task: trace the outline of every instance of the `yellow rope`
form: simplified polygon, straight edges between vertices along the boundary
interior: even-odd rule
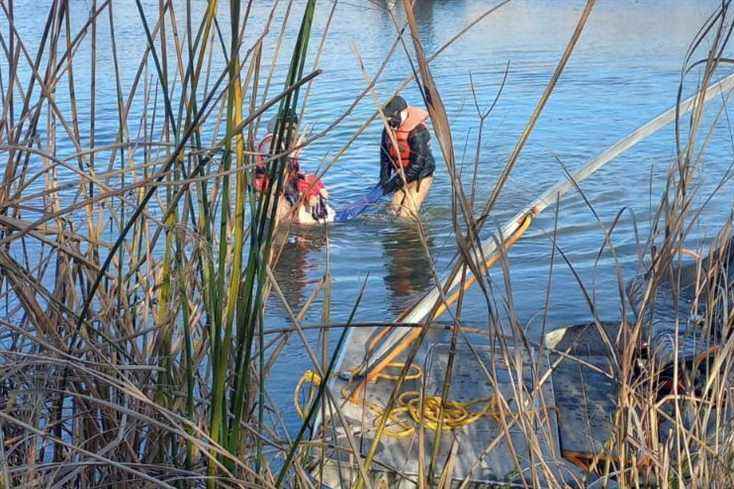
[[[417,365],[411,364],[407,373],[404,379],[406,381],[416,380],[421,378],[423,375],[421,368]],[[399,374],[388,374],[383,371],[378,374],[377,379],[382,379],[391,381],[395,381],[399,380],[400,376]],[[385,370],[388,368],[402,370],[405,364],[400,362],[393,362],[388,364]],[[359,370],[356,368],[355,372]],[[410,373],[412,369],[413,373]]]
[[[416,391],[408,391],[400,394],[396,404],[386,415],[391,425],[385,427],[383,434],[390,437],[399,438],[412,435],[419,424],[436,432],[441,425],[442,431],[448,431],[470,425],[486,415],[497,418],[496,413],[498,409],[495,397],[462,401],[443,400],[440,396],[428,396],[423,399],[422,406],[420,393]],[[316,373],[308,369],[300,379],[294,391],[294,405],[299,417],[304,418],[304,409],[300,403],[301,390],[305,384],[320,385],[323,379]],[[375,416],[372,424],[377,424],[381,416],[385,416],[385,407],[375,402],[364,400],[365,405]],[[411,365],[404,380],[416,380],[423,377],[422,369],[416,365]],[[381,372],[377,378],[396,382],[400,376]],[[404,367],[403,363],[393,362],[388,365],[389,368],[400,369]],[[349,393],[346,387],[342,389],[342,396],[348,399]],[[312,391],[308,401],[310,406],[314,395]],[[481,406],[478,410],[475,406]]]
[[[319,374],[310,370],[306,370],[300,379],[294,391],[294,406],[299,417],[303,419],[305,416],[303,407],[301,406],[300,399],[301,390],[305,384],[311,384],[315,386],[320,386],[322,379]],[[312,389],[308,402],[309,406],[312,403],[315,393]]]

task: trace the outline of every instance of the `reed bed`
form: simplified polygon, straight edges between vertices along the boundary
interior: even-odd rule
[[[333,324],[330,317],[331,280],[327,258],[322,279],[300,310],[287,301],[273,273],[286,229],[275,228],[277,203],[270,200],[283,187],[293,127],[279,123],[267,163],[270,191],[256,193],[252,188],[258,128],[271,114],[302,113],[310,91],[318,89],[319,63],[337,3],[276,1],[266,19],[253,19],[253,1],[208,2],[202,10],[191,2],[134,2],[146,47],[131,84],[123,83],[120,62],[131,63],[115,36],[120,6],[111,0],[93,0],[81,23],[79,7],[67,1],[54,0],[38,25],[40,41],[32,45],[15,29],[18,12],[13,1],[1,1],[0,44],[2,48],[0,151],[4,163],[0,192],[0,487],[318,487],[318,468],[330,451],[327,432],[312,433],[315,419],[340,418],[341,399],[328,385],[349,329],[368,326],[354,323],[361,293],[346,324]],[[708,140],[701,102],[677,125],[678,152],[657,209],[639,279],[629,288],[620,275],[619,291],[622,318],[604,339],[614,359],[619,398],[609,450],[590,462],[586,472],[563,478],[557,460],[544,460],[546,415],[535,409],[514,411],[500,400],[498,414],[506,430],[520,428],[528,440],[534,463],[531,472],[516,474],[519,486],[552,487],[591,483],[629,487],[731,487],[734,483],[734,432],[730,429],[732,373],[730,241],[731,221],[722,225],[719,245],[692,267],[682,266],[690,228],[699,219],[693,182]],[[382,99],[374,89],[390,58],[402,49],[417,67],[400,88],[419,79],[451,181],[457,252],[453,273],[463,285],[476,275],[490,314],[489,324],[465,324],[461,313],[463,291],[450,311],[452,345],[462,341],[470,326],[495,339],[510,364],[508,341],[532,345],[514,312],[507,247],[499,245],[499,274],[483,273],[482,230],[596,3],[589,1],[549,84],[490,194],[473,185],[465,190],[454,160],[450,124],[440,100],[440,80],[433,81],[429,64],[465,32],[508,2],[494,5],[432,54],[423,52],[409,0],[404,2],[407,22],[393,18],[397,34],[379,71],[366,77],[366,89],[342,115],[301,143],[305,147],[334,129],[368,96]],[[682,300],[677,292],[690,270],[695,270],[694,294],[684,300],[687,311],[696,311],[696,327],[717,345],[706,355],[679,364],[680,344],[673,343],[673,365],[660,365],[650,351],[650,332],[660,305]],[[265,383],[286,343],[300,341],[321,381],[314,389],[300,429],[292,433],[282,423],[285,407],[271,400]],[[702,90],[718,78],[729,61],[724,54],[734,24],[726,1],[694,38],[680,84],[694,79]],[[438,460],[438,446],[426,446],[423,426],[416,431],[427,462],[418,475],[401,475],[418,487],[470,487],[471,480],[451,481],[452,459]],[[97,96],[101,83],[114,87],[119,128],[113,142],[99,143]],[[365,450],[351,439],[349,449],[358,474],[345,485],[370,488],[376,442]],[[269,299],[283,303],[293,327],[265,329],[264,311]],[[571,266],[552,233],[549,237],[549,276],[544,293],[550,294],[554,266]],[[431,319],[403,324],[423,333],[436,326],[433,322],[449,291],[440,291]],[[327,172],[381,113],[377,110],[323,169]],[[518,372],[529,368],[541,386],[555,365],[517,364]],[[322,324],[308,327],[301,322],[320,296]],[[540,393],[523,391],[521,374],[516,380],[516,399],[532,403]],[[614,225],[600,224],[606,247],[613,250]],[[491,281],[504,280],[508,295],[498,297]],[[591,319],[603,330],[590,295],[586,294]],[[317,35],[312,28],[317,15],[329,19]],[[476,102],[479,131],[492,111],[481,112]],[[102,32],[111,53],[98,53]],[[481,136],[476,149],[474,176],[479,169]],[[451,369],[449,365],[443,392],[450,392]],[[292,43],[286,42],[286,31],[299,32]],[[82,112],[76,100],[85,97],[89,103]],[[306,335],[318,333],[317,349]],[[275,68],[281,63],[288,65],[285,75]],[[675,325],[690,320],[674,316]]]

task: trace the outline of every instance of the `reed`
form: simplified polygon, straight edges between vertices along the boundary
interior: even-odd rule
[[[348,430],[343,447],[329,444],[339,425],[346,426],[342,395],[329,387],[349,330],[375,325],[354,322],[366,289],[361,288],[346,324],[333,324],[330,307],[334,295],[327,253],[323,277],[300,311],[288,302],[273,273],[284,231],[277,227],[278,194],[283,188],[294,127],[278,123],[267,162],[268,188],[259,194],[252,189],[258,128],[266,114],[304,113],[310,91],[318,89],[319,63],[338,3],[275,1],[266,19],[253,19],[254,1],[136,2],[132,5],[145,47],[141,60],[130,60],[117,39],[122,5],[110,0],[94,0],[81,20],[79,6],[63,0],[51,1],[32,43],[17,31],[18,7],[11,0],[0,2],[0,26],[2,114],[0,124],[0,302],[0,487],[315,487],[335,449],[346,451],[356,474],[344,486],[373,487],[372,469],[383,469],[375,456],[387,415],[369,446]],[[705,128],[705,90],[720,77],[733,24],[729,3],[724,1],[695,37],[681,73],[681,86],[695,77],[701,93],[687,120],[676,116],[677,154],[655,213],[639,277],[628,288],[619,273],[619,299],[624,313],[609,335],[581,278],[577,283],[613,360],[619,393],[613,437],[603,453],[588,463],[586,475],[574,472],[580,484],[613,482],[622,487],[728,487],[734,485],[734,433],[731,429],[732,351],[732,221],[723,224],[716,244],[690,267],[683,264],[690,229],[700,218],[694,179],[715,124],[725,117],[725,106]],[[403,316],[417,342],[406,351],[407,362],[388,405],[395,402],[413,357],[428,330],[449,330],[452,352],[474,332],[488,334],[500,350],[497,360],[513,366],[514,399],[496,400],[502,432],[483,450],[486,455],[513,429],[525,435],[533,461],[529,474],[521,470],[520,454],[513,455],[520,486],[561,487],[568,482],[556,459],[547,459],[548,410],[532,408],[544,392],[523,389],[523,372],[529,371],[541,387],[559,363],[523,362],[512,356],[511,342],[563,357],[575,354],[530,339],[514,313],[509,249],[497,240],[497,274],[484,275],[482,243],[491,238],[482,229],[581,34],[594,2],[590,0],[547,88],[489,195],[475,186],[483,136],[479,136],[470,188],[465,188],[455,156],[450,124],[429,64],[474,25],[509,2],[490,7],[431,55],[423,52],[410,2],[404,1],[405,23],[392,16],[397,34],[376,74],[365,77],[366,88],[334,122],[297,144],[308,146],[335,128],[370,94],[377,109],[324,167],[328,172],[369,124],[380,117],[377,82],[400,45],[417,69],[399,88],[417,80],[423,90],[451,182],[457,253],[451,272],[461,292],[439,289],[429,319]],[[281,420],[288,407],[271,400],[266,381],[286,344],[300,342],[321,382],[314,388],[299,430],[290,433]],[[671,300],[697,312],[696,327],[717,343],[704,354],[684,362],[686,345],[673,341],[668,365],[649,349],[662,306]],[[423,425],[415,433],[421,459],[419,475],[397,474],[417,487],[471,487],[471,479],[451,480],[459,448],[452,444],[447,460],[438,455],[446,439],[431,445]],[[472,276],[477,276],[490,316],[488,324],[463,324],[462,303]],[[101,84],[113,87],[116,128],[112,141],[104,141],[98,129],[103,103],[98,94]],[[573,267],[552,233],[549,237],[549,276],[544,293],[549,296],[555,266]],[[272,301],[282,302],[292,327],[265,325],[265,307]],[[318,297],[323,298],[319,325],[303,323]],[[614,225],[599,223],[605,249],[613,250]],[[447,399],[457,358],[451,353],[442,392]],[[481,113],[472,81],[480,134],[493,108]],[[496,365],[482,364],[488,383],[497,386]],[[451,326],[432,322],[444,310],[451,314]],[[328,20],[320,33],[312,27],[320,14]],[[285,75],[275,68],[289,52]],[[124,79],[122,65],[134,70],[132,81]],[[495,280],[503,280],[505,295],[495,293]],[[676,291],[687,287],[695,292],[684,300]],[[675,316],[669,319],[679,327],[690,318]],[[415,226],[425,246],[423,224]],[[508,320],[495,313],[504,306]],[[269,59],[266,44],[276,44]],[[292,44],[285,34],[297,30]],[[598,216],[587,198],[590,215]]]
[[[2,432],[14,433],[27,421],[32,438],[7,439],[10,454],[3,458],[3,487],[38,484],[42,479],[57,485],[133,484],[136,479],[167,486],[228,486],[254,481],[265,487],[274,482],[264,458],[265,418],[264,376],[253,384],[253,351],[264,365],[261,321],[276,206],[267,203],[270,193],[255,194],[249,184],[255,155],[255,125],[266,111],[297,108],[300,88],[320,73],[304,73],[316,2],[307,3],[282,93],[273,95],[261,87],[262,45],[278,6],[277,1],[263,30],[245,40],[250,31],[252,2],[231,1],[225,14],[214,0],[198,15],[190,1],[180,5],[162,1],[153,11],[141,2],[134,4],[147,46],[128,94],[124,94],[115,38],[116,17],[112,2],[94,3],[88,20],[77,33],[71,31],[72,6],[65,2],[52,3],[34,60],[15,29],[13,2],[2,4],[9,36],[5,49],[10,84],[4,86],[2,138],[7,162],[2,183],[2,222],[16,224],[2,228],[4,312],[3,365],[18,374],[3,375],[3,412]],[[99,146],[95,137],[97,82],[102,68],[116,88],[119,130],[113,145]],[[85,75],[91,79],[89,132],[81,131],[75,86]],[[100,42],[97,25],[107,20],[114,62],[104,68],[97,61]],[[58,168],[76,173],[80,189],[65,208],[59,203],[69,188],[57,183]],[[271,184],[281,186],[287,153],[274,156],[268,167]],[[68,82],[71,116],[55,103],[54,87]],[[92,54],[91,73],[80,72],[76,53],[86,44]],[[56,157],[56,140],[66,138],[77,149],[71,157]],[[32,390],[37,412],[26,418],[16,410]],[[45,383],[32,380],[41,369],[35,357],[49,356]],[[136,100],[144,99],[140,121],[129,121]],[[291,138],[285,125],[276,131],[277,148]],[[27,191],[40,178],[47,182],[42,194]],[[138,125],[139,135],[129,136],[127,126]],[[32,74],[26,87],[19,82],[27,71]],[[45,141],[38,138],[41,122],[45,125]],[[39,465],[39,470],[18,471],[23,466]],[[96,453],[94,465],[87,462],[88,453]],[[98,163],[107,159],[107,168],[101,172]],[[24,313],[26,306],[34,309],[32,318]]]

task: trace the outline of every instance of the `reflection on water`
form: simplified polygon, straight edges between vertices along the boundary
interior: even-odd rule
[[[430,257],[434,248],[431,236],[425,236],[425,244],[419,237],[417,228],[411,225],[400,223],[392,229],[388,230],[381,235],[385,268],[383,279],[388,297],[390,312],[395,315],[401,312],[420,294],[424,292],[434,283],[431,270],[432,264]]]
[[[322,254],[318,252],[325,246],[325,240],[317,230],[310,230],[293,227],[289,235],[280,231],[274,239],[274,250],[279,250],[279,257],[273,273],[282,292],[292,311],[297,315],[305,303],[307,286],[316,282],[318,278],[309,278],[309,273],[318,269]],[[269,303],[274,305],[281,316],[288,318],[287,311],[279,297],[273,297]]]
[[[416,22],[419,29],[424,50],[429,54],[437,47],[437,41],[435,28],[434,13],[437,4],[445,3],[434,0],[414,0],[413,5]],[[385,36],[392,36],[393,23],[390,17],[390,11],[392,10],[398,22],[402,22],[404,15],[402,11],[402,2],[399,0],[380,0],[374,3],[380,10],[384,19],[385,24],[391,29],[385,32]],[[453,12],[462,12],[465,7],[465,1],[452,1],[450,7]],[[440,4],[438,8],[442,10],[446,7]],[[438,26],[442,25],[439,21]]]
[[[414,9],[417,25],[421,32],[422,41],[424,45],[424,49],[429,53],[435,48],[434,13],[434,0],[417,0],[414,4]]]

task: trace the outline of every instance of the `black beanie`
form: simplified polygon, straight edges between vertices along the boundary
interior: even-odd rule
[[[401,96],[397,95],[390,99],[385,105],[383,109],[384,116],[388,119],[392,119],[397,117],[402,111],[408,107],[406,102]]]

